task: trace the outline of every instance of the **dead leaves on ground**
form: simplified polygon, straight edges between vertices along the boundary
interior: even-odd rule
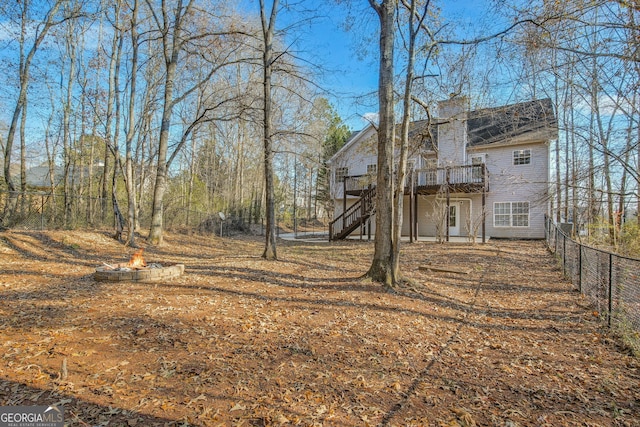
[[[541,242],[502,242],[481,246],[415,244],[405,246],[402,261],[411,285],[389,294],[374,284],[357,280],[367,267],[373,246],[361,243],[327,244],[282,243],[278,263],[260,259],[261,241],[246,238],[215,246],[208,237],[169,235],[167,244],[146,250],[150,260],[186,263],[186,275],[168,282],[104,284],[92,281],[90,260],[114,261],[126,256],[120,246],[98,234],[67,232],[29,233],[10,232],[0,240],[0,268],[13,274],[0,274],[1,322],[4,340],[0,362],[0,404],[48,404],[65,399],[71,425],[183,426],[256,425],[387,425],[467,427],[483,425],[636,425],[640,423],[637,361],[617,349],[584,302],[562,278]],[[423,272],[417,268],[426,263],[466,266],[469,274]]]

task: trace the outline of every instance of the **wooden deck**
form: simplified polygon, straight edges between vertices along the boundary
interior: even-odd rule
[[[471,165],[455,166],[433,169],[417,169],[408,174],[404,194],[434,195],[444,191],[451,193],[481,193],[488,190],[488,172],[484,164],[479,165]],[[343,183],[343,192],[347,195],[360,197],[363,193],[376,185],[376,175],[357,175],[345,177]]]

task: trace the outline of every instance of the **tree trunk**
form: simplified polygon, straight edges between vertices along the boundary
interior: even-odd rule
[[[262,257],[268,260],[277,260],[276,239],[275,205],[274,188],[274,176],[273,161],[271,111],[272,104],[271,93],[271,83],[273,59],[273,51],[272,42],[275,29],[275,24],[279,0],[273,0],[270,16],[267,23],[267,18],[264,0],[260,0],[260,7],[264,47],[263,54],[263,95],[264,99],[263,112],[263,127],[264,159],[266,220],[265,237],[265,248]]]
[[[63,219],[65,227],[69,225],[69,221],[71,221],[71,210],[73,189],[71,185],[71,133],[70,124],[71,108],[71,104],[73,97],[76,63],[76,46],[77,40],[71,40],[75,33],[72,25],[67,35],[67,39],[66,43],[70,64],[69,74],[67,83],[66,94],[63,109],[63,160],[64,164],[63,179],[64,209]]]
[[[186,225],[189,226],[190,222],[190,214],[192,207],[192,202],[194,182],[195,171],[196,155],[196,132],[194,131],[191,137],[191,150],[189,170],[189,180],[187,189],[186,208]]]
[[[393,224],[393,239],[392,243],[393,249],[393,276],[396,281],[400,279],[401,275],[399,264],[403,216],[404,191],[406,179],[406,170],[409,147],[409,130],[411,122],[411,104],[412,86],[414,78],[415,44],[419,28],[427,14],[428,2],[421,17],[416,16],[417,0],[411,0],[408,5],[404,5],[409,7],[408,26],[409,35],[408,39],[407,68],[403,101],[403,113],[401,129],[400,150],[394,198],[396,203],[394,211]],[[417,25],[413,20],[418,17]]]
[[[162,243],[163,237],[163,203],[166,186],[168,165],[167,164],[168,145],[174,102],[174,95],[176,71],[180,45],[181,31],[181,20],[184,12],[181,0],[179,0],[176,9],[176,16],[173,29],[173,33],[170,38],[167,28],[162,32],[162,39],[166,71],[165,78],[162,118],[160,132],[156,173],[156,177],[153,196],[151,221],[151,225],[148,238],[149,243],[155,245]],[[163,15],[169,12],[163,9]],[[167,6],[163,4],[163,8]]]
[[[4,210],[2,218],[0,218],[0,224],[7,224],[15,213],[18,195],[16,187],[11,175],[11,158],[14,142],[19,120],[26,102],[27,96],[27,90],[30,78],[30,67],[36,52],[49,31],[55,24],[54,19],[63,3],[63,0],[57,0],[48,11],[43,25],[40,29],[40,32],[36,34],[33,44],[27,54],[21,60],[19,71],[19,79],[20,85],[18,97],[12,114],[12,118],[6,140],[4,156],[4,178],[9,194]],[[21,38],[21,52],[23,52],[26,35],[26,29],[28,24],[27,11],[29,8],[29,2],[24,0],[21,19],[22,23]]]
[[[21,217],[26,214],[27,188],[26,165],[26,142],[25,131],[27,119],[28,104],[25,100],[21,117],[20,132],[19,131],[20,141],[20,191],[21,194],[20,213]]]
[[[557,202],[556,223],[560,223],[562,220],[562,214],[563,204],[561,174],[561,162],[560,155],[561,151],[560,146],[560,138],[556,138],[555,145],[555,160],[554,158],[555,166],[555,187]],[[556,105],[558,104],[559,92],[558,79],[554,79],[554,94]],[[555,70],[557,66],[557,61],[556,52],[552,51],[552,63]],[[564,201],[565,205],[567,202],[565,199]],[[565,217],[564,221],[566,221]]]
[[[138,56],[138,50],[139,46],[137,28],[138,0],[134,0],[133,3],[131,17],[131,41],[132,45],[131,74],[128,113],[128,126],[125,144],[125,172],[124,177],[128,201],[127,218],[127,224],[128,230],[126,238],[127,244],[132,247],[136,246],[135,240],[136,220],[136,196],[134,184],[133,155],[132,145],[135,134],[135,101],[137,86]]]
[[[394,105],[394,94],[393,90],[394,76],[394,28],[396,8],[396,0],[384,0],[379,4],[372,0],[368,0],[378,14],[380,22],[380,56],[379,79],[379,115],[378,138],[376,213],[376,233],[372,263],[366,275],[374,281],[379,282],[386,286],[393,286],[397,279],[394,274],[393,229],[394,208],[393,197],[394,193],[393,170],[393,152],[395,136]]]
[[[148,240],[150,244],[157,245],[163,242],[163,201],[166,188],[167,168],[166,160],[167,158],[169,133],[171,121],[172,108],[171,104],[173,89],[173,81],[175,70],[175,64],[168,64],[164,100],[164,108],[161,125],[155,183],[153,197],[151,224]]]
[[[117,46],[113,52],[114,62],[114,69],[112,91],[110,87],[110,94],[115,102],[115,112],[113,143],[114,167],[112,176],[111,195],[114,218],[115,237],[118,241],[123,242],[124,218],[121,211],[117,197],[117,179],[122,168],[119,143],[120,139],[121,113],[121,104],[119,84],[122,52],[124,37],[123,30],[120,28],[118,18],[116,18],[116,23],[114,26],[114,46]],[[120,3],[119,1],[115,12],[118,16],[120,9]]]

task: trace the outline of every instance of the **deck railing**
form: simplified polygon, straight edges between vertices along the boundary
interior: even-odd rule
[[[362,175],[346,176],[344,179],[344,189],[347,193],[355,191],[362,191],[367,189],[376,184],[376,175],[372,174],[365,174],[367,175]]]
[[[415,170],[416,178],[415,182],[417,186],[436,186],[448,184],[481,184],[485,182],[487,170],[483,163],[478,165],[466,165],[437,168],[419,169]]]
[[[462,184],[484,184],[487,180],[487,169],[484,163],[477,165],[467,165],[432,168],[417,169],[407,173],[407,191],[410,187],[411,183],[416,187],[449,185]],[[347,194],[351,194],[365,190],[376,184],[376,176],[372,174],[348,176],[344,178],[343,188]],[[412,172],[414,175],[412,179]]]

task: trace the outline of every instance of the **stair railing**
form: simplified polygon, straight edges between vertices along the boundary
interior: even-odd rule
[[[353,229],[355,223],[360,224],[363,218],[366,218],[373,214],[375,207],[375,186],[365,191],[358,200],[358,201],[346,209],[342,214],[329,223],[329,239],[334,240],[340,237],[346,230]]]

